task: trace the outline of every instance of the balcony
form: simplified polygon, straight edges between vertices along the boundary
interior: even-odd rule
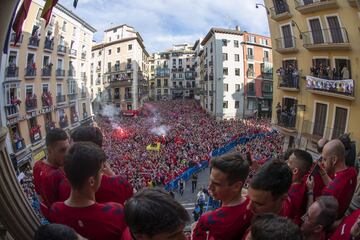
[[[256,95],[256,94],[255,90],[247,90],[246,95],[251,97],[255,97]]]
[[[9,117],[15,115],[17,115],[19,113],[19,109],[18,105],[6,105],[5,108],[6,116]]]
[[[290,53],[294,53],[298,52],[298,48],[296,46],[296,38],[294,37],[290,37],[288,38],[279,38],[275,39],[276,49],[276,51],[283,54]]]
[[[306,89],[310,92],[314,94],[329,96],[343,99],[353,101],[355,100],[355,93],[354,80],[350,79],[344,80],[330,80],[308,76],[306,80]]]
[[[70,69],[69,71],[68,69],[68,77],[75,77],[76,75],[76,73],[74,69]]]
[[[294,106],[289,109],[280,109],[276,111],[277,119],[276,129],[277,128],[281,131],[293,133],[297,131],[295,127],[296,125],[296,121],[297,117],[296,110],[294,107]]]
[[[15,43],[16,33],[12,33],[10,39],[10,43],[14,44]],[[18,46],[22,43],[23,39],[23,35],[21,34],[20,38],[17,43],[16,45]]]
[[[213,66],[213,61],[209,61],[209,66]]]
[[[330,9],[337,9],[338,7],[337,0],[320,0],[322,1],[316,0],[295,0],[295,9],[301,13],[304,14],[310,13],[317,12]]]
[[[36,68],[32,66],[29,66],[25,68],[25,79],[34,79],[36,75]]]
[[[101,79],[99,78],[97,78],[95,82],[96,85],[101,85]]]
[[[32,94],[34,95],[28,95],[26,98],[25,103],[26,111],[32,111],[36,109],[37,107],[37,99],[36,95]]]
[[[64,95],[57,95],[56,98],[56,102],[59,103],[64,103],[66,100],[66,96]]]
[[[68,122],[68,118],[66,114],[65,115],[60,117],[59,126],[62,128],[67,128],[69,124]]]
[[[248,69],[247,72],[247,77],[250,78],[251,78],[255,77],[255,73],[253,69]]]
[[[348,50],[351,48],[346,28],[332,28],[330,29],[324,29],[316,31],[310,31],[302,33],[304,46],[306,48],[309,50]]]
[[[51,52],[53,50],[54,44],[53,40],[51,40],[48,38],[46,38],[45,41],[44,46],[44,50],[48,52]]]
[[[86,56],[87,56],[86,52],[82,52],[81,54],[81,58],[82,60],[86,60]]]
[[[68,48],[63,45],[58,45],[57,52],[59,55],[65,55],[67,49]]]
[[[133,97],[131,93],[125,93],[124,99],[127,101],[132,101]]]
[[[132,64],[127,64],[126,66],[126,70],[132,70]]]
[[[55,123],[54,121],[48,121],[45,123],[45,127],[46,133],[47,133],[52,130],[56,128]]]
[[[34,144],[38,142],[42,139],[41,135],[40,126],[36,126],[31,128],[29,134],[30,134],[30,138],[33,145]]]
[[[71,123],[72,124],[73,124],[79,121],[78,114],[76,112],[72,112],[71,115],[70,119]]]
[[[325,126],[325,124],[318,121],[313,122],[308,120],[304,120],[302,127],[302,136],[310,140],[315,143],[316,142],[322,138],[328,139],[332,139],[332,133],[337,133],[342,131],[340,129],[336,129],[330,128]]]
[[[270,58],[268,57],[263,57],[263,62],[270,62]]]
[[[52,73],[52,67],[50,66],[44,66],[46,67],[42,68],[42,76],[43,80],[45,78],[50,78]]]
[[[31,48],[37,49],[39,46],[40,38],[37,36],[31,36],[29,39],[28,47]]]
[[[96,72],[100,72],[101,71],[101,67],[99,66],[96,67]]]
[[[69,102],[72,102],[76,101],[77,97],[77,93],[70,93],[69,92],[68,97]]]
[[[66,77],[65,76],[65,70],[63,69],[58,69],[60,68],[56,69],[56,78],[59,79]]]
[[[18,76],[18,72],[19,68],[15,65],[11,65],[6,68],[6,72],[5,77],[8,78],[17,78]]]
[[[53,101],[51,92],[43,92],[42,97],[42,107],[44,108],[51,107],[53,105]]]
[[[26,148],[25,142],[23,138],[19,137],[17,138],[19,139],[14,139],[13,142],[13,147],[15,152],[19,152],[24,149]]]
[[[249,55],[249,53],[246,57],[247,60],[254,60],[254,55]]]
[[[278,87],[283,90],[287,91],[298,92],[299,90],[299,81],[300,77],[299,74],[294,73],[290,71],[285,73],[280,73],[279,78]]]
[[[289,8],[285,0],[283,1],[279,1],[283,4],[277,4],[279,5],[275,7],[275,6],[270,8],[271,18],[275,21],[279,21],[291,18],[292,16],[292,15],[289,10]]]
[[[211,74],[209,76],[209,81],[213,81],[214,80],[214,76],[215,75]]]
[[[272,81],[273,79],[273,73],[267,73],[263,72],[262,74],[262,78],[265,80],[267,80]]]
[[[77,54],[77,50],[73,49],[70,49],[69,52],[70,57],[76,58]]]
[[[358,5],[357,0],[348,0],[349,5],[352,7],[356,8],[360,7],[360,5]]]
[[[81,95],[80,95],[82,99],[85,99],[87,96],[86,92],[81,92]]]
[[[81,72],[81,80],[85,82],[87,81],[87,77],[86,72]]]

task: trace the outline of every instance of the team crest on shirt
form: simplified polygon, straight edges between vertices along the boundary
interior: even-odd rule
[[[78,223],[79,227],[84,227],[84,225],[82,221],[80,220],[78,220]]]

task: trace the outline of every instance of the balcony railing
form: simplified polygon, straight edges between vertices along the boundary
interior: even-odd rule
[[[325,123],[320,122],[315,120],[315,122],[307,120],[304,120],[302,127],[302,136],[303,136],[314,141],[314,142],[319,140],[322,138],[328,139],[332,139],[344,133],[343,129],[336,128],[331,128],[326,126]]]
[[[71,69],[72,70],[68,70],[68,76],[71,77],[75,77],[76,73],[75,70]]]
[[[294,37],[290,37],[286,38],[279,38],[275,39],[276,49],[277,52],[282,53],[293,53],[298,52],[298,48],[296,46],[296,38]]]
[[[5,106],[5,108],[6,116],[11,116],[19,113],[19,109],[18,105],[9,105]]]
[[[53,105],[52,94],[49,92],[43,92],[42,97],[42,106],[43,108],[50,107]]]
[[[10,43],[14,44],[15,43],[16,33],[12,33],[10,39]],[[22,34],[18,42],[17,41],[17,45],[20,45],[21,44],[23,39],[23,35]]]
[[[62,103],[66,101],[66,96],[64,95],[57,95],[56,98],[56,102],[58,103]]]
[[[38,48],[39,46],[40,38],[37,36],[31,36],[29,39],[29,41],[28,46],[34,48]]]
[[[348,35],[346,28],[332,28],[328,29],[324,29],[305,32],[302,33],[303,39],[304,47],[310,50],[337,50],[350,49],[350,45]]]
[[[249,55],[249,54],[246,56],[247,60],[254,60],[254,55]]]
[[[79,121],[78,114],[76,112],[72,112],[71,115],[70,120],[72,124],[73,124]]]
[[[45,40],[44,49],[48,51],[52,51],[54,46],[54,44],[53,40],[51,40],[47,38]]]
[[[66,47],[63,45],[58,45],[57,51],[58,53],[63,55],[64,54],[66,53],[67,47]]]
[[[81,55],[81,57],[84,61],[86,58],[86,52],[82,52]]]
[[[255,75],[255,73],[253,69],[248,69],[247,72],[247,77],[254,77]]]
[[[33,66],[29,66],[25,68],[25,78],[35,78],[36,74],[36,68],[32,67]]]
[[[59,122],[59,126],[62,128],[64,128],[68,127],[69,124],[68,121],[67,115],[66,115],[62,117],[61,117]]]
[[[256,96],[256,94],[255,90],[247,90],[246,95],[249,96]]]
[[[295,0],[295,9],[301,13],[303,14],[321,11],[329,9],[334,9],[338,8],[337,0],[324,0],[318,1],[320,0]]]
[[[281,127],[286,128],[294,129],[296,125],[296,120],[297,116],[295,106],[292,107],[287,109],[281,109],[281,110],[276,112],[277,116],[277,125]]]
[[[69,52],[70,56],[76,57],[77,55],[77,50],[73,49],[70,49]]]
[[[86,92],[81,92],[81,98],[84,99],[86,98],[87,94]]]
[[[299,81],[300,77],[299,74],[297,74],[293,72],[288,72],[286,73],[280,73],[279,78],[278,86],[283,89],[291,91],[298,91],[299,89]]]
[[[77,93],[69,93],[68,95],[68,99],[70,102],[75,101],[76,101],[77,95]]]
[[[262,73],[262,78],[266,80],[273,80],[273,73],[264,73],[266,72]]]
[[[132,94],[128,93],[125,93],[125,100],[132,100],[132,96],[133,98]]]
[[[308,76],[306,80],[306,88],[311,92],[316,94],[336,97],[344,99],[353,100],[355,99],[355,89],[354,80],[350,79],[344,80],[330,80],[319,78]]]
[[[40,126],[35,127],[31,128],[29,134],[30,132],[30,137],[31,141],[33,144],[40,141],[42,139],[41,135]]]
[[[87,81],[87,77],[86,72],[81,72],[81,80],[83,81]]]
[[[132,64],[127,64],[126,66],[126,70],[131,70],[132,68]]]
[[[27,96],[25,101],[26,111],[31,111],[37,108],[37,99],[36,95],[32,95]]]
[[[357,0],[348,0],[349,5],[356,8],[360,8],[360,2]]]
[[[263,57],[263,62],[269,62],[270,60],[270,58],[268,57]]]
[[[14,65],[15,66],[8,66],[6,69],[6,73],[5,77],[10,78],[18,77],[18,72],[19,68],[18,67]]]
[[[51,77],[52,69],[52,67],[48,66],[43,68],[42,69],[42,76],[43,78],[47,78]]]
[[[65,77],[65,70],[63,69],[56,69],[56,76],[57,78],[61,78]]]
[[[25,142],[23,138],[22,138],[15,140],[14,138],[13,143],[14,151],[17,152],[18,152],[26,148]]]
[[[209,81],[213,81],[214,80],[214,76],[215,75],[211,74],[209,76]]]
[[[282,0],[284,1],[279,1],[278,5],[270,8],[271,18],[276,21],[279,21],[284,20],[290,18],[292,16],[289,10],[289,8],[286,2],[286,0]]]

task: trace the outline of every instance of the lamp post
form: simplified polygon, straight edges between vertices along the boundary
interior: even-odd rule
[[[266,12],[268,16],[270,13],[269,9],[263,4],[261,3],[256,3],[256,5],[255,5],[258,10],[259,6],[261,6],[266,9]]]
[[[297,23],[293,20],[292,19],[291,24],[294,28],[296,25],[297,30],[298,28],[299,34],[299,38],[302,39],[303,39],[302,31],[300,29]]]

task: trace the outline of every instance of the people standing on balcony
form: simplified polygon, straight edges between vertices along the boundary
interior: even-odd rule
[[[282,123],[281,122],[281,116],[282,108],[280,104],[280,102],[278,102],[276,106],[276,111],[278,124]]]
[[[350,73],[347,67],[347,65],[344,65],[341,71],[342,79],[350,79]]]

